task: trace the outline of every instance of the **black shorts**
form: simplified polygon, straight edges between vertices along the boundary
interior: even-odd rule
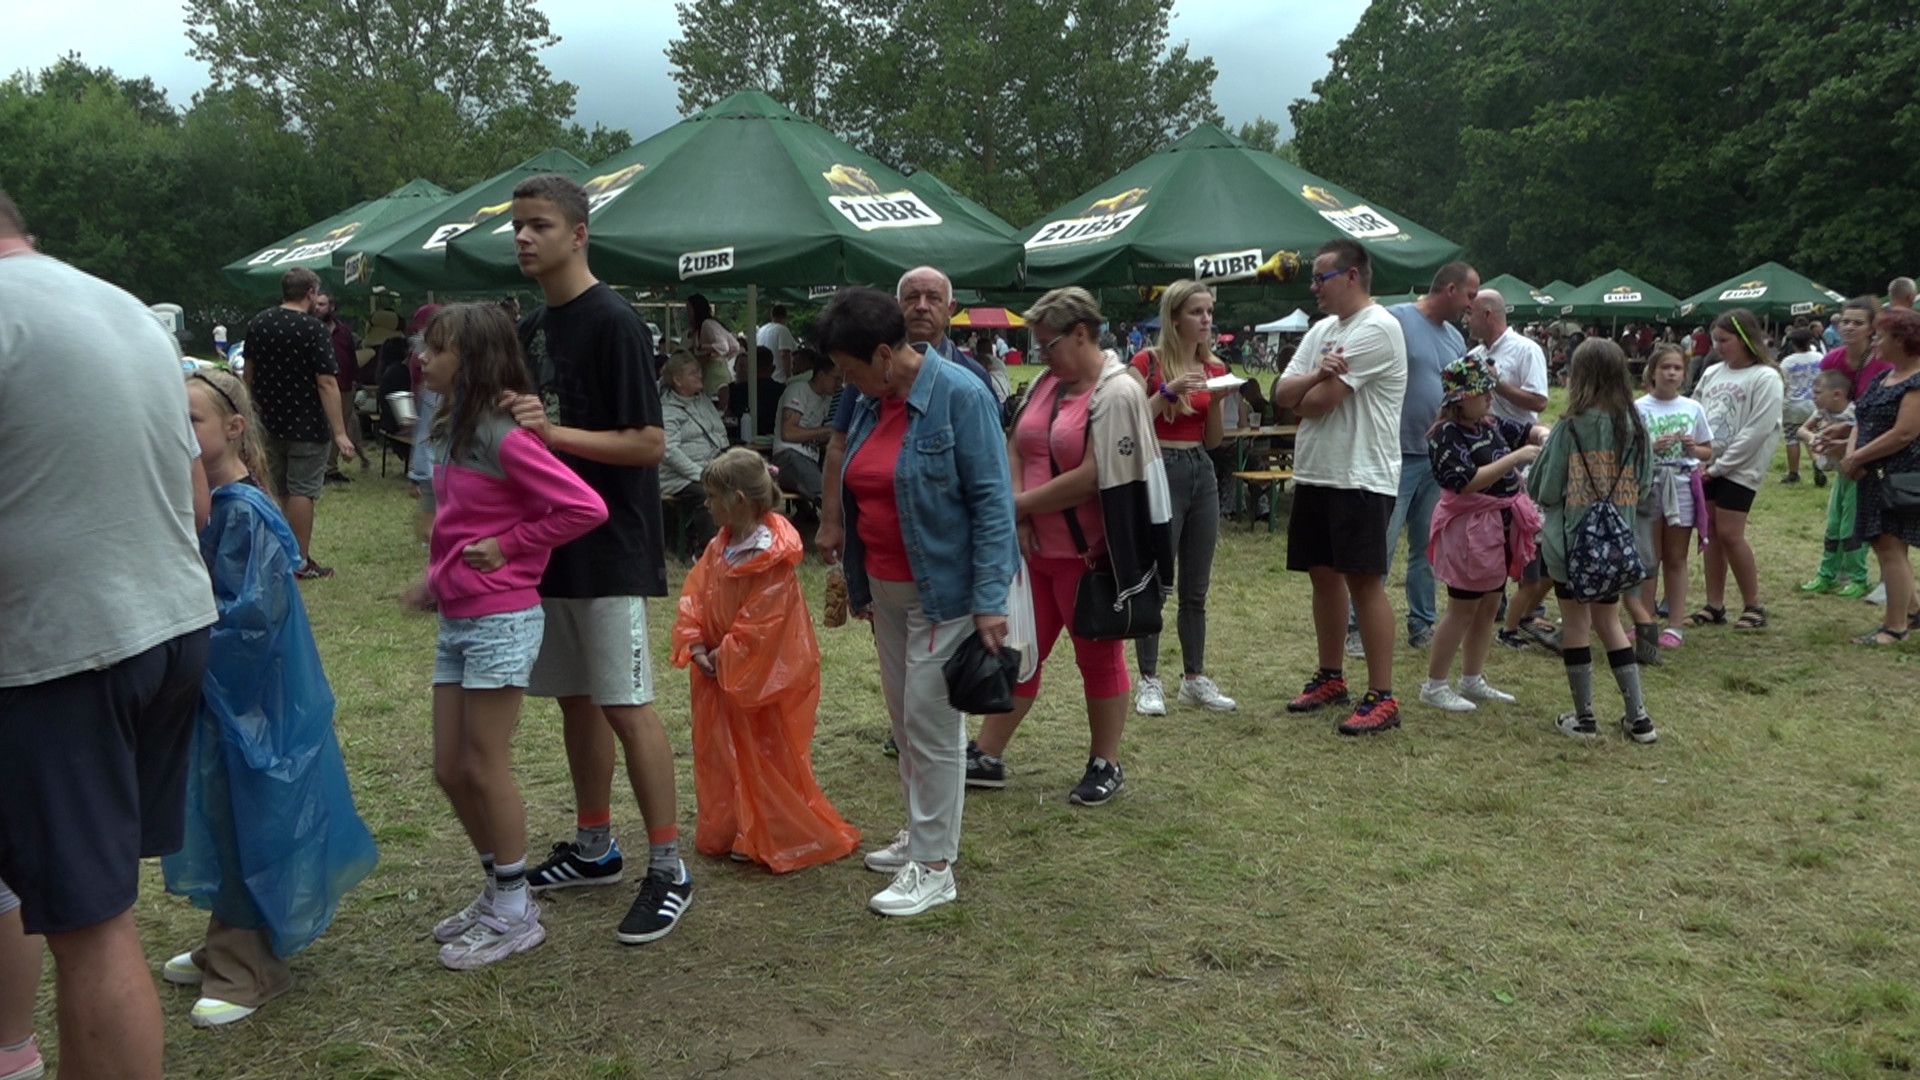
[[[1722,477],[1710,477],[1703,480],[1703,492],[1706,499],[1720,509],[1738,513],[1749,513],[1758,494],[1755,490]]]
[[[34,685],[0,689],[0,855],[0,876],[18,895],[27,934],[65,933],[100,924],[128,910],[136,899],[140,858],[173,853],[182,845],[189,746],[208,653],[209,631],[203,629],[174,639],[103,670],[85,672]]]
[[[1387,534],[1396,502],[1396,496],[1355,489],[1301,485],[1296,487],[1288,524],[1287,569],[1300,572],[1323,566],[1345,574],[1387,574],[1391,563]]]
[[[1489,595],[1489,591],[1478,591],[1462,589],[1449,585],[1446,588],[1447,597],[1467,601],[1477,600]]]
[[[1618,604],[1620,598],[1618,593],[1601,598],[1590,600],[1582,600],[1573,594],[1567,584],[1555,582],[1553,591],[1556,598],[1561,601],[1600,605]]]

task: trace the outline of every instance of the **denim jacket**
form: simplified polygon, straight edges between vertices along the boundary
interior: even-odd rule
[[[929,350],[907,399],[907,429],[895,469],[896,497],[903,543],[926,618],[935,623],[970,615],[1006,615],[1008,589],[1018,563],[1011,478],[997,407],[991,392],[965,369]],[[864,568],[864,546],[859,536],[857,498],[844,490],[845,568],[852,611],[868,609],[872,593]],[[879,401],[861,396],[849,430],[846,460],[851,461],[878,425]]]

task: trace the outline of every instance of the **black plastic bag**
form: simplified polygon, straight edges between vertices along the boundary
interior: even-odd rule
[[[1018,650],[1003,646],[995,653],[989,652],[975,631],[962,642],[942,667],[951,706],[971,715],[991,715],[1010,712],[1013,707],[1013,689],[1018,680],[1021,658]]]

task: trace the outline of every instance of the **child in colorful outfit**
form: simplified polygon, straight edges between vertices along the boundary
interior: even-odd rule
[[[1569,736],[1590,738],[1598,734],[1593,709],[1591,637],[1599,636],[1626,706],[1619,725],[1628,738],[1643,744],[1655,742],[1658,734],[1644,707],[1637,658],[1617,615],[1618,594],[1582,600],[1569,585],[1568,558],[1572,542],[1593,507],[1610,501],[1624,520],[1631,523],[1640,500],[1651,496],[1652,470],[1650,444],[1631,397],[1631,383],[1624,354],[1612,340],[1591,337],[1576,347],[1569,369],[1567,412],[1547,440],[1528,476],[1528,491],[1542,511],[1541,549],[1562,611],[1564,665],[1575,709],[1558,717],[1556,728]]]
[[[1847,598],[1864,597],[1870,589],[1865,546],[1855,533],[1858,484],[1836,468],[1845,452],[1855,424],[1852,396],[1854,380],[1842,371],[1828,370],[1821,372],[1815,382],[1814,415],[1796,432],[1795,438],[1811,447],[1816,469],[1833,475],[1825,527],[1824,551],[1816,576],[1801,587],[1804,593],[1836,593]]]
[[[547,936],[526,887],[526,815],[509,766],[512,735],[545,626],[537,589],[552,549],[584,534],[607,519],[604,501],[500,405],[507,395],[532,393],[514,324],[496,304],[460,304],[436,311],[424,334],[423,384],[443,397],[430,433],[435,511],[426,580],[409,588],[408,603],[440,612],[433,688],[434,772],[475,848],[487,881],[476,899],[432,928],[442,965],[454,970],[474,969],[537,946]]]
[[[1688,560],[1692,532],[1697,526],[1704,538],[1708,529],[1699,465],[1712,457],[1712,434],[1704,407],[1681,393],[1687,370],[1687,357],[1677,345],[1657,345],[1645,369],[1649,392],[1634,402],[1653,448],[1654,480],[1647,580],[1642,589],[1641,604],[1653,612],[1658,588],[1664,584],[1668,608],[1667,625],[1656,640],[1661,648],[1677,648],[1684,643],[1682,628],[1688,587]]]
[[[168,890],[211,912],[203,945],[167,960],[161,973],[166,982],[201,988],[188,1020],[196,1027],[215,1027],[244,1019],[292,986],[287,958],[311,944],[329,925],[340,898],[370,872],[377,858],[372,837],[356,812],[333,723],[334,702],[295,581],[302,560],[291,528],[250,471],[265,461],[247,388],[226,370],[200,370],[187,376],[189,411],[211,492],[211,516],[198,535],[220,617],[214,626],[190,745],[183,847],[161,861]]]
[[[1420,690],[1420,701],[1449,712],[1473,711],[1477,702],[1513,703],[1515,697],[1490,685],[1483,676],[1507,580],[1519,580],[1535,555],[1541,516],[1523,489],[1519,470],[1535,460],[1548,430],[1490,414],[1491,396],[1499,375],[1489,360],[1466,356],[1442,369],[1443,402],[1439,420],[1427,436],[1433,474],[1442,491],[1433,518],[1428,557],[1437,577],[1446,583],[1449,605],[1435,632],[1427,680]],[[1464,640],[1465,654],[1459,691],[1448,686],[1447,674]]]
[[[805,554],[800,536],[785,516],[772,512],[779,494],[764,458],[750,449],[736,447],[718,456],[702,474],[708,509],[721,528],[685,579],[673,632],[673,665],[693,668],[691,725],[698,821],[694,843],[700,852],[759,863],[780,874],[836,860],[854,851],[861,834],[839,815],[815,781],[810,755],[821,688],[820,655],[809,610],[795,571]]]

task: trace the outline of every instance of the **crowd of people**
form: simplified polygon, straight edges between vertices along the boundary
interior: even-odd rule
[[[697,852],[787,872],[848,857],[862,841],[814,780],[810,751],[823,683],[812,617],[796,572],[807,551],[781,491],[814,508],[814,550],[838,568],[852,615],[870,624],[901,785],[903,827],[862,859],[889,880],[867,903],[879,916],[910,917],[954,900],[966,789],[1006,786],[1010,748],[1063,630],[1079,670],[1088,725],[1086,766],[1068,801],[1095,808],[1122,793],[1127,715],[1238,708],[1206,666],[1210,574],[1223,513],[1222,439],[1270,404],[1240,387],[1214,348],[1213,293],[1189,280],[1163,291],[1157,337],[1120,356],[1093,294],[1055,288],[1026,310],[1039,376],[1011,396],[1002,357],[978,357],[949,339],[953,286],[935,266],[909,269],[891,294],[856,286],[835,293],[801,344],[778,309],[754,345],[774,396],[764,453],[724,420],[747,346],[694,302],[689,344],[662,357],[639,314],[588,270],[588,196],[572,179],[541,175],[515,189],[511,213],[519,261],[544,301],[518,321],[496,303],[424,307],[376,370],[419,399],[408,433],[429,558],[403,603],[434,616],[433,773],[479,864],[471,900],[430,927],[440,964],[468,971],[540,946],[542,893],[623,883],[630,867],[611,825],[617,743],[646,833],[637,891],[613,936],[631,946],[665,938],[689,911],[695,881],[682,853],[672,748],[655,703],[647,602],[668,596],[666,517],[682,519],[696,557],[678,593],[669,656],[690,678]],[[333,732],[333,701],[296,582],[327,575],[310,553],[313,509],[329,462],[362,453],[316,279],[296,269],[247,332],[245,378],[215,368],[180,376],[172,344],[136,299],[37,252],[18,209],[0,195],[0,373],[21,390],[0,400],[0,447],[14,463],[0,485],[0,841],[0,1013],[0,1077],[37,1076],[31,1021],[41,935],[54,954],[65,1075],[146,1078],[160,1075],[162,1013],[131,912],[141,857],[162,855],[167,887],[210,913],[204,942],[163,962],[162,979],[199,988],[195,1026],[242,1021],[291,986],[287,957],[312,944],[376,859]],[[1310,286],[1322,313],[1273,383],[1270,406],[1298,416],[1285,560],[1310,586],[1318,665],[1288,710],[1334,710],[1344,736],[1400,727],[1390,564],[1405,537],[1407,642],[1432,650],[1418,701],[1446,713],[1515,701],[1485,675],[1493,645],[1549,644],[1562,657],[1571,705],[1553,726],[1576,739],[1597,736],[1594,639],[1619,687],[1623,736],[1656,742],[1639,675],[1697,628],[1727,623],[1726,577],[1740,590],[1736,630],[1768,625],[1746,523],[1782,437],[1804,445],[1830,495],[1824,552],[1806,591],[1865,594],[1869,548],[1884,578],[1886,615],[1862,644],[1895,645],[1920,623],[1908,550],[1920,532],[1920,319],[1907,304],[1849,301],[1820,363],[1783,366],[1750,311],[1728,311],[1708,327],[1713,359],[1687,395],[1690,358],[1678,343],[1650,347],[1640,396],[1624,349],[1598,335],[1571,350],[1565,413],[1547,427],[1548,359],[1465,262],[1444,265],[1419,301],[1377,305],[1365,247],[1336,239],[1315,252]],[[537,861],[511,767],[512,736],[526,695],[557,699],[574,798],[574,832]],[[970,740],[951,661],[968,652],[995,658],[1005,691]],[[116,439],[65,440],[63,402],[83,397]],[[1163,603],[1169,596],[1182,677],[1162,681]],[[1706,601],[1688,613],[1686,560],[1704,542]],[[1363,659],[1365,686],[1349,689],[1346,658]]]

